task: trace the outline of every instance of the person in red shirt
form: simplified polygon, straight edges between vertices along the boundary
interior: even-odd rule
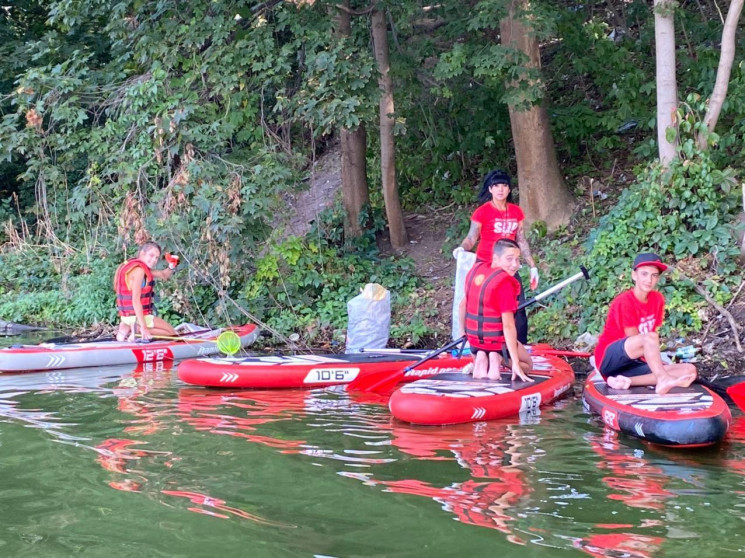
[[[478,200],[483,204],[472,213],[469,232],[462,242],[452,253],[456,259],[459,251],[470,250],[478,243],[476,251],[477,261],[491,263],[492,251],[495,242],[501,238],[505,238],[515,241],[519,247],[523,256],[530,266],[530,289],[536,290],[539,280],[538,271],[523,230],[524,213],[518,205],[511,203],[511,178],[504,170],[494,170],[487,174],[483,182]],[[527,316],[524,309],[515,315],[519,342],[527,343],[527,333],[528,329]],[[520,276],[516,273],[515,277],[520,285],[519,296],[520,303],[525,300]]]
[[[517,308],[517,294],[521,285],[514,276],[520,265],[520,249],[514,241],[507,239],[500,239],[493,244],[493,256],[490,264],[482,261],[477,261],[466,277],[466,291],[460,305],[461,328],[465,333],[474,356],[473,378],[499,379],[501,362],[500,352],[505,345],[511,360],[512,380],[534,381],[526,375],[532,368],[532,361],[524,346],[518,341],[514,315]]]
[[[641,253],[635,258],[631,275],[635,287],[620,294],[611,302],[607,319],[595,351],[595,363],[608,385],[614,389],[627,389],[632,386],[654,385],[656,393],[663,394],[677,386],[687,387],[696,379],[697,373],[695,366],[689,363],[663,364],[661,357],[659,337],[656,330],[663,322],[665,298],[655,289],[661,274],[668,268],[655,253]]]

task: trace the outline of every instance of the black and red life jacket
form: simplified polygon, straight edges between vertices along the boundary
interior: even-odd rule
[[[115,281],[115,289],[117,296],[116,303],[119,316],[131,316],[135,315],[132,290],[128,287],[126,279],[128,273],[133,269],[138,266],[143,268],[145,275],[145,281],[140,294],[140,302],[141,300],[144,315],[148,315],[153,313],[154,305],[154,285],[155,281],[150,269],[141,259],[133,258],[121,265],[117,271]]]
[[[505,342],[501,313],[500,309],[495,307],[493,303],[486,300],[487,293],[492,292],[499,284],[510,276],[501,269],[492,269],[488,263],[477,261],[467,277],[466,286],[465,332],[468,338],[469,344],[477,348],[488,350],[500,350]]]

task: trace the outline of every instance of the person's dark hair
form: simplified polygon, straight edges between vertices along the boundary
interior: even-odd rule
[[[161,246],[157,243],[153,241],[146,241],[140,248],[138,252],[138,254],[140,254],[148,250],[153,247],[158,249],[158,250],[162,255],[162,250]]]
[[[493,255],[501,256],[504,251],[509,248],[515,248],[519,249],[519,245],[514,241],[510,239],[506,238],[501,238],[495,242],[494,246],[492,251]]]
[[[507,199],[508,203],[512,201],[512,187],[510,175],[505,170],[497,169],[489,172],[484,179],[478,197],[478,202],[485,203],[492,200],[492,196],[488,188],[494,184],[507,184],[510,189],[510,193]]]

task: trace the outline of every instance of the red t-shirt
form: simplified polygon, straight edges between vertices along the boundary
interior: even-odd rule
[[[518,304],[517,299],[520,289],[520,283],[513,277],[504,272],[505,276],[502,280],[491,281],[486,287],[483,296],[484,306],[488,307],[486,314],[499,316],[503,313],[510,312],[514,313],[517,309]],[[481,286],[492,273],[496,273],[499,269],[489,268],[482,263],[480,267],[478,263],[470,270],[466,280],[466,305],[467,311],[475,305],[474,297],[480,297]],[[486,349],[476,336],[467,334],[468,342],[472,347]],[[476,277],[470,278],[474,275],[482,274],[481,278]],[[501,346],[495,348],[501,349]]]
[[[606,322],[603,331],[599,337],[597,346],[595,350],[595,365],[599,369],[607,347],[612,343],[627,336],[623,330],[627,327],[636,327],[640,333],[647,333],[655,331],[663,322],[665,301],[663,295],[657,291],[650,292],[646,303],[639,301],[634,294],[634,289],[629,289],[619,295],[611,302]]]
[[[471,220],[481,225],[480,238],[476,253],[477,259],[491,263],[494,243],[501,238],[516,240],[519,225],[524,219],[524,213],[518,205],[507,203],[507,211],[502,211],[496,208],[492,202],[487,202],[474,211]]]

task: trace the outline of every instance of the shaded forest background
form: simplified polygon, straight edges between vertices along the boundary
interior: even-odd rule
[[[0,12],[0,220],[5,224],[0,235],[0,320],[70,327],[116,323],[110,280],[115,268],[149,237],[182,256],[183,269],[174,281],[160,285],[159,313],[169,320],[219,324],[254,320],[273,332],[280,343],[296,332],[300,345],[343,347],[347,303],[366,282],[380,282],[393,293],[392,345],[435,346],[450,336],[449,273],[425,276],[414,241],[423,222],[442,233],[441,262],[450,266],[450,251],[464,237],[482,176],[495,167],[506,168],[517,180],[519,200],[531,220],[530,241],[546,288],[586,265],[593,276],[531,312],[531,337],[564,345],[583,331],[599,331],[609,299],[629,284],[629,261],[638,250],[655,250],[678,268],[661,286],[669,304],[665,335],[675,338],[690,336],[713,351],[722,343],[740,348],[737,326],[743,269],[739,262],[745,98],[741,32],[721,114],[713,132],[704,123],[715,82],[728,3],[703,0],[665,4],[674,22],[678,104],[669,117],[675,157],[663,166],[659,162],[655,61],[655,9],[646,1],[506,1],[378,2],[324,1],[214,2],[9,1]],[[336,201],[314,217],[309,233],[300,236],[292,223],[309,212],[292,201],[319,178],[318,162],[340,149]]]

